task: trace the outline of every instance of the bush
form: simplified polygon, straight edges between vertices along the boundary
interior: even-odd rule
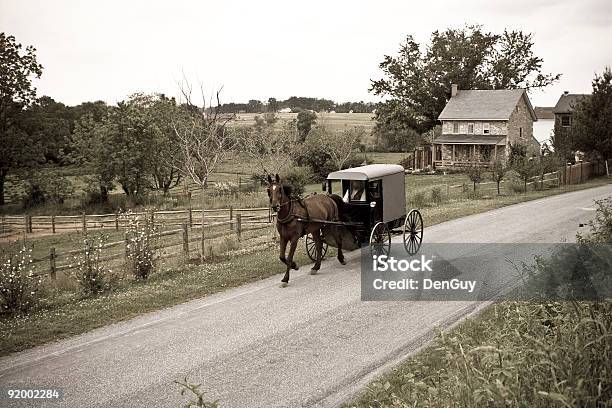
[[[92,295],[104,292],[110,288],[110,281],[109,277],[112,271],[106,268],[104,263],[100,260],[105,239],[101,237],[96,240],[85,238],[83,242],[84,246],[84,252],[74,257],[74,261],[76,265],[75,279],[85,294]]]
[[[41,279],[34,274],[31,254],[31,250],[23,247],[18,254],[7,257],[0,262],[0,306],[2,311],[8,313],[25,312],[31,309],[37,302],[37,296]]]
[[[52,176],[41,173],[37,175],[28,182],[25,194],[22,198],[22,205],[24,209],[31,208],[49,202],[57,204],[63,204],[66,198],[74,193],[74,188],[71,182],[63,177]]]
[[[292,193],[297,196],[302,195],[304,192],[306,185],[311,183],[314,177],[312,171],[307,167],[292,167],[284,177],[283,175],[283,182],[288,185],[292,188]]]
[[[138,279],[146,279],[150,275],[154,268],[155,246],[157,228],[156,228],[151,220],[150,216],[146,214],[140,217],[136,216],[130,212],[122,214],[127,226],[126,230],[127,248],[126,250],[128,263],[127,264],[128,270]]]
[[[437,204],[441,203],[443,199],[442,195],[442,191],[440,187],[434,187],[431,191],[431,198],[432,202]]]

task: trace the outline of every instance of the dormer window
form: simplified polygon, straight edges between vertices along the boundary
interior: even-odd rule
[[[483,123],[483,134],[490,134],[490,127],[489,123]]]

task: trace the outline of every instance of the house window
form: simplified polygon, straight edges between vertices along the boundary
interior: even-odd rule
[[[519,138],[522,138],[523,136],[522,127],[520,127],[519,130]]]
[[[454,124],[453,122],[453,132],[454,134],[458,134],[459,132],[459,125],[456,121]]]
[[[490,134],[490,128],[489,123],[483,123],[483,134]]]
[[[469,134],[473,134],[474,132],[474,125],[473,123],[469,123],[468,126],[468,132]]]
[[[570,127],[571,125],[571,116],[568,114],[563,114],[565,115],[561,115],[561,126],[564,127]]]

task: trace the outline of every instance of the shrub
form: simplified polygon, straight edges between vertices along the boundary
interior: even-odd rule
[[[154,269],[155,245],[157,228],[154,225],[147,213],[141,217],[136,216],[129,211],[122,216],[126,221],[126,234],[127,246],[126,250],[127,260],[127,269],[138,279],[146,279]]]
[[[213,401],[209,401],[205,399],[205,392],[200,390],[201,384],[193,384],[189,382],[185,376],[184,381],[175,381],[173,382],[181,386],[181,396],[184,396],[186,392],[189,392],[191,396],[195,398],[188,401],[183,407],[193,407],[214,408],[218,408],[218,400]]]
[[[92,295],[104,292],[110,288],[110,284],[109,275],[113,272],[106,268],[104,263],[100,260],[105,239],[101,236],[96,240],[85,238],[83,242],[84,246],[83,253],[75,256],[74,260],[76,267],[75,277],[77,282],[85,294]]]
[[[304,193],[305,186],[313,181],[313,174],[309,167],[292,167],[283,178],[283,182],[291,187],[294,195],[298,196]]]
[[[474,193],[476,190],[476,184],[478,184],[481,182],[483,173],[483,169],[481,166],[475,165],[471,165],[467,170],[467,174],[470,179],[473,183],[473,187]]]
[[[7,257],[0,262],[0,306],[2,311],[8,313],[21,312],[25,312],[31,309],[37,302],[37,296],[41,279],[34,274],[31,254],[31,250],[23,247],[18,254]]]
[[[610,243],[612,243],[612,198],[608,198],[595,201],[596,210],[595,219],[588,222],[588,226],[590,227],[590,231],[588,235],[584,235],[578,234],[577,238],[579,242]]]
[[[441,203],[443,199],[442,195],[442,191],[440,187],[434,187],[431,191],[431,198],[432,202],[437,204]]]
[[[223,181],[221,182],[215,182],[213,186],[213,194],[221,197],[233,195],[239,191],[239,187],[238,183],[232,182]]]
[[[63,204],[66,198],[74,193],[74,188],[71,182],[63,177],[52,176],[40,173],[28,181],[25,194],[22,198],[22,205],[24,209],[30,208],[47,202],[51,202],[57,204]]]

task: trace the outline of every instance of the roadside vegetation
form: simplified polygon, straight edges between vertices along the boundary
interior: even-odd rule
[[[551,296],[539,302],[505,301],[494,304],[475,317],[467,320],[450,330],[439,332],[433,344],[369,384],[361,396],[346,406],[355,407],[410,407],[414,406],[435,407],[599,407],[610,406],[612,391],[612,373],[609,368],[612,357],[612,304],[604,287],[603,296],[579,297],[567,296],[581,291],[567,291],[584,285],[583,274],[570,268],[569,273],[559,273],[563,265],[585,267],[584,263],[575,264],[584,245],[612,243],[612,198],[597,202],[597,215],[589,233],[580,236],[577,250],[557,254],[550,260],[540,259],[533,270],[528,271],[534,282],[541,282],[540,275],[554,276],[554,287],[539,287],[547,292],[566,293],[562,301]],[[605,278],[609,271],[599,267],[594,273]],[[611,261],[609,257],[600,261],[609,265]],[[551,279],[545,279],[550,286]]]

